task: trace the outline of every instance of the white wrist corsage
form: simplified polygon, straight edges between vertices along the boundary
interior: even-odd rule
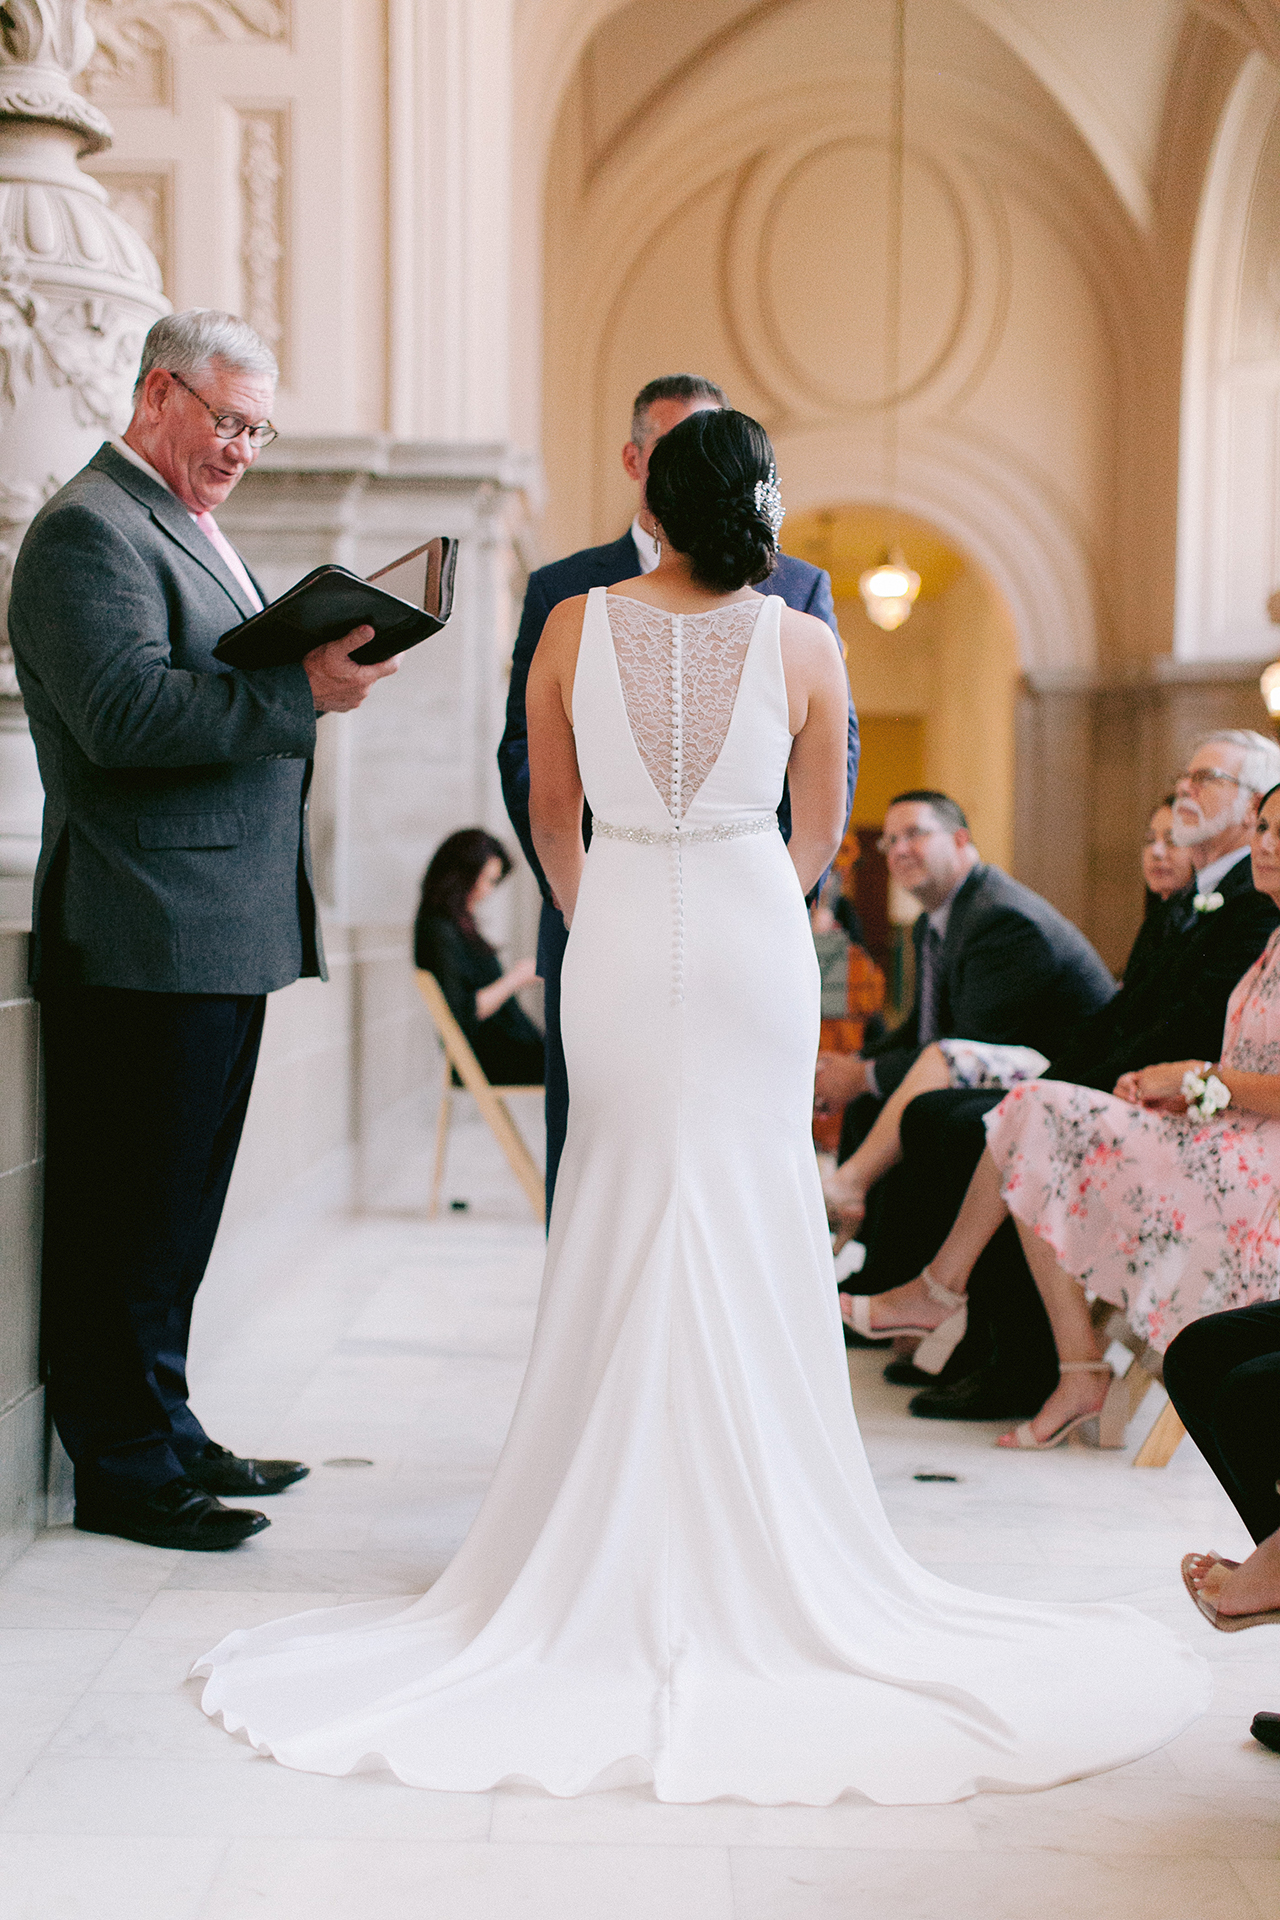
[[[1187,1112],[1208,1120],[1231,1104],[1230,1090],[1213,1071],[1211,1063],[1206,1062],[1201,1073],[1190,1068],[1183,1076],[1181,1091],[1187,1105]]]
[[[1223,895],[1216,891],[1208,895],[1196,894],[1193,899],[1193,908],[1197,913],[1205,914],[1217,911],[1225,904]]]

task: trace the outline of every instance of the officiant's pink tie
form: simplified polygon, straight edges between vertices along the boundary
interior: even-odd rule
[[[206,511],[194,516],[195,523],[210,541],[245,592],[255,610],[262,611],[263,603],[240,557],[220,529],[211,513]]]

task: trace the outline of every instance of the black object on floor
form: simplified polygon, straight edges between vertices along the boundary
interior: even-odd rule
[[[1265,1747],[1274,1752],[1280,1753],[1280,1713],[1269,1711],[1260,1711],[1254,1715],[1250,1730],[1253,1737]]]
[[[909,1357],[901,1357],[890,1361],[885,1367],[883,1376],[887,1383],[905,1387],[914,1387],[930,1390],[938,1388],[939,1377],[917,1368]]]
[[[164,1484],[146,1496],[106,1496],[96,1501],[77,1498],[74,1522],[77,1529],[122,1537],[153,1546],[188,1551],[225,1551],[270,1526],[267,1516],[251,1510],[229,1508],[184,1477]]]

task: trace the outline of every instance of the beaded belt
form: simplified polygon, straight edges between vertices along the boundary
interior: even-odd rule
[[[592,832],[603,837],[648,846],[667,846],[672,847],[726,841],[779,829],[776,814],[748,818],[702,827],[676,827],[665,831],[615,825],[597,817],[593,817]]]

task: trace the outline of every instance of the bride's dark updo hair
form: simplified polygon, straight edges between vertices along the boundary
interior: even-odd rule
[[[702,409],[688,416],[657,442],[649,459],[646,501],[670,546],[691,560],[694,582],[712,591],[728,592],[765,580],[776,564],[776,541],[769,523],[755,503],[756,483],[768,482],[774,469],[774,453],[767,433],[753,418],[731,409]]]

